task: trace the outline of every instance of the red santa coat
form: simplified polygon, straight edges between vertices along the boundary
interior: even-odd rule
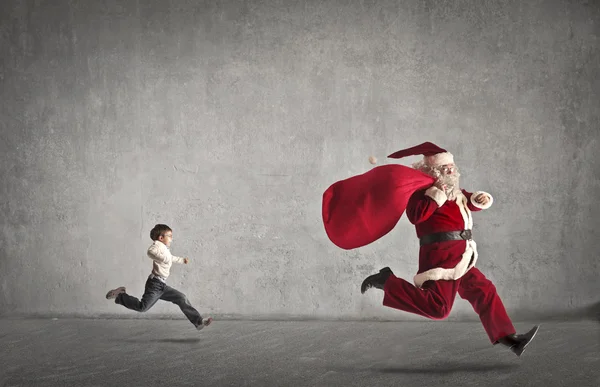
[[[425,190],[416,191],[409,199],[406,210],[407,219],[415,226],[418,238],[434,233],[465,230],[472,230],[473,225],[472,212],[489,208],[493,202],[493,197],[488,193],[481,191],[472,193],[463,189],[455,200],[448,200],[446,194],[437,187],[433,186]],[[468,270],[475,266],[478,257],[477,246],[474,240],[457,240],[430,244],[421,246],[419,254],[419,267],[414,279],[415,286],[420,287],[426,280],[455,280],[462,277]],[[477,203],[472,199],[480,193],[486,194],[490,200],[485,206]]]

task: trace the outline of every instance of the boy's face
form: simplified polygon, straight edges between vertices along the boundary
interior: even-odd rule
[[[170,246],[173,239],[173,236],[171,231],[168,231],[163,234],[164,235],[159,236],[159,241],[160,241],[166,245],[168,247]]]

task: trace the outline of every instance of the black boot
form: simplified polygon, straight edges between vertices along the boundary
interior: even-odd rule
[[[385,267],[379,271],[379,273],[371,275],[364,280],[361,286],[361,293],[363,294],[370,288],[374,287],[383,290],[385,282],[386,282],[390,274],[394,274],[389,267]]]
[[[498,342],[508,347],[513,352],[518,356],[521,356],[527,346],[532,340],[536,334],[540,326],[534,326],[529,332],[520,335],[514,334],[503,337],[498,340]]]

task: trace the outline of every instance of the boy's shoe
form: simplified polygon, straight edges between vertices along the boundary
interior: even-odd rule
[[[210,325],[213,320],[212,317],[209,317],[205,319],[204,318],[202,319],[201,324],[196,327],[198,331],[202,329],[206,326]]]
[[[106,299],[112,299],[116,298],[119,294],[127,292],[125,287],[120,287],[109,291],[106,295]]]

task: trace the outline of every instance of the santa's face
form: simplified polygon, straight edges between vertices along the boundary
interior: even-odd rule
[[[439,169],[442,175],[449,175],[458,174],[458,170],[455,164],[451,163],[453,164],[446,164],[439,167]]]
[[[450,196],[448,197],[453,199],[460,190],[459,184],[459,180],[460,174],[455,164],[446,164],[437,168],[440,175],[438,179],[447,189],[446,193]]]

